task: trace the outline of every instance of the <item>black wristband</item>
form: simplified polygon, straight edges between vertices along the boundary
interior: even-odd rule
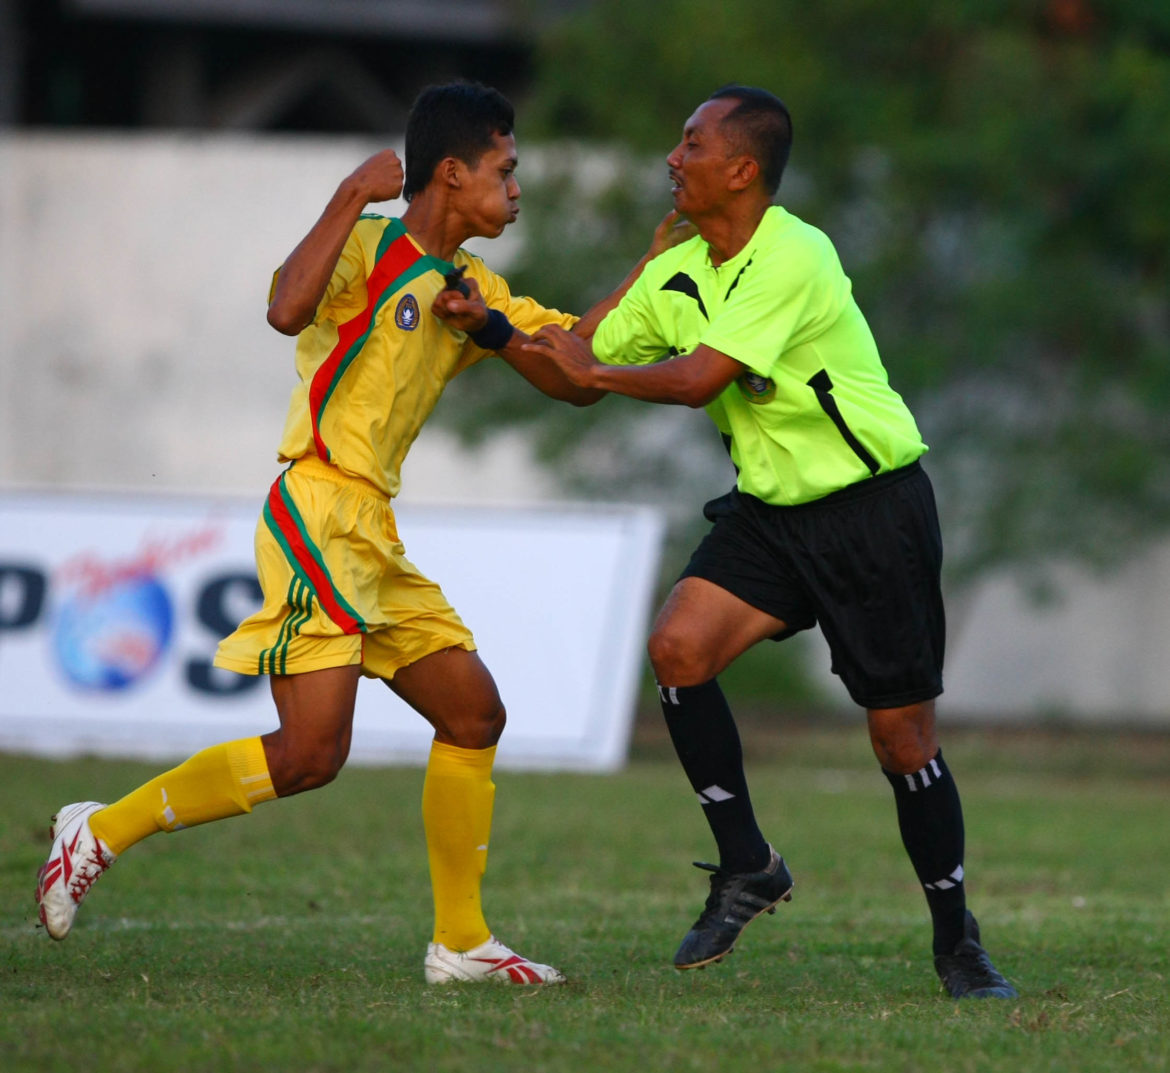
[[[514,327],[503,312],[495,309],[489,309],[486,322],[483,328],[469,334],[470,339],[478,346],[485,350],[499,350],[506,346],[514,333]]]

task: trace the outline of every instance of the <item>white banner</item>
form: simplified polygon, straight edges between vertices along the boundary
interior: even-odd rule
[[[221,740],[267,732],[278,725],[265,678],[235,675],[210,666],[217,641],[260,603],[251,545],[260,501],[0,493],[0,749],[52,755],[92,754],[158,758],[179,757]],[[500,767],[552,770],[610,771],[621,766],[626,757],[662,536],[662,522],[654,511],[609,507],[516,510],[395,506],[408,557],[438,583],[476,636],[481,656],[495,677],[508,712],[508,725],[496,756]],[[364,763],[422,763],[429,749],[432,728],[379,682],[364,679],[359,689],[351,758]]]

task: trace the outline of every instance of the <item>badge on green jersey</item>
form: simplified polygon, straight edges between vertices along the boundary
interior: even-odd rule
[[[758,404],[764,404],[770,402],[776,395],[776,384],[770,379],[748,370],[736,381],[742,395],[749,403]]]

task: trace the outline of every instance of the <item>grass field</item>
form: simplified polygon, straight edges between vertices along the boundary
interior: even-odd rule
[[[704,900],[706,882],[688,863],[712,852],[701,816],[660,735],[644,728],[627,771],[609,777],[499,774],[495,830],[485,898],[490,921],[505,942],[565,969],[571,983],[558,989],[425,988],[420,974],[431,910],[419,814],[422,771],[349,769],[326,790],[260,808],[251,816],[151,840],[129,852],[92,893],[68,942],[54,943],[34,928],[33,876],[47,849],[46,820],[61,803],[81,798],[111,799],[155,772],[155,766],[84,759],[63,763],[0,755],[0,1069],[8,1073],[90,1070],[477,1070],[670,1070],[1125,1071],[1166,1069],[1170,1060],[1170,739],[1156,736],[948,733],[945,748],[963,793],[967,816],[969,890],[990,950],[1023,994],[1018,1001],[957,1004],[942,997],[932,972],[924,904],[898,840],[889,788],[872,763],[862,731],[797,727],[745,731],[757,810],[797,876],[794,901],[751,926],[733,957],[707,971],[677,974],[668,959]]]

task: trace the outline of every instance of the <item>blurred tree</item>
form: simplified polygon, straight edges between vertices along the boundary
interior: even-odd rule
[[[524,171],[526,248],[512,282],[553,305],[580,311],[620,279],[669,205],[664,157],[678,139],[684,119],[714,88],[731,81],[762,85],[780,94],[793,112],[796,146],[778,200],[834,239],[897,387],[912,405],[932,450],[929,461],[943,511],[951,582],[967,580],[990,566],[1068,555],[1103,565],[1116,561],[1170,524],[1170,7],[1161,0],[899,0],[723,0],[718,5],[689,0],[644,5],[598,0],[553,26],[540,53],[535,87],[520,116],[522,139],[546,143],[541,172]],[[679,505],[693,519],[701,497],[731,484],[730,466],[700,415],[611,398],[579,414],[548,404],[512,378],[472,372],[443,413],[471,439],[498,420],[531,420],[542,452],[575,491]]]

